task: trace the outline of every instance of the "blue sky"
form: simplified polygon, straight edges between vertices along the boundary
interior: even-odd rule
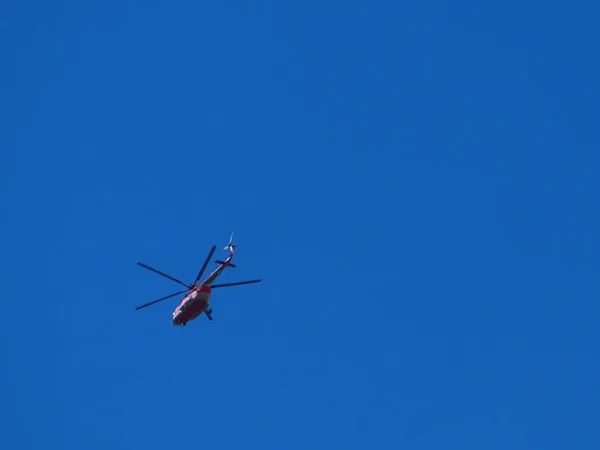
[[[600,38],[597,31],[598,5],[594,2],[416,2],[169,2],[3,2],[0,8],[1,78],[0,185],[2,220],[0,335],[2,343],[2,449],[159,449],[194,446],[215,449],[535,449],[599,449],[597,427],[600,410],[598,206]],[[137,305],[178,290],[178,285],[134,265],[139,260],[191,282],[213,244],[223,247],[234,231],[237,268],[224,272],[220,282],[262,277],[260,284],[214,291],[212,323],[202,317],[180,329],[169,324],[176,299],[134,312]]]

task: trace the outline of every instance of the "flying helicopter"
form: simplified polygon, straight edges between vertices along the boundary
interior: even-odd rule
[[[211,249],[194,282],[188,285],[173,277],[143,263],[137,262],[139,266],[154,272],[186,287],[186,289],[136,307],[135,310],[139,310],[146,307],[181,294],[188,292],[172,313],[172,324],[176,326],[183,326],[203,313],[207,316],[208,320],[213,321],[212,309],[209,307],[212,289],[233,286],[255,283],[262,281],[261,279],[237,282],[218,284],[212,284],[223,271],[227,267],[235,268],[237,266],[231,263],[235,250],[235,245],[233,245],[233,234],[232,232],[228,245],[222,249],[229,252],[229,256],[223,261],[219,260],[213,261],[219,265],[204,281],[198,283],[216,249],[215,244]]]

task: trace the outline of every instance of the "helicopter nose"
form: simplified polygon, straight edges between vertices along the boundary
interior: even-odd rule
[[[172,324],[176,326],[178,326],[182,324],[178,322],[179,314],[180,313],[175,313],[172,318]]]

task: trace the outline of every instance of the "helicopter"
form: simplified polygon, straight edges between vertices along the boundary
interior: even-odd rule
[[[184,326],[189,322],[195,319],[203,313],[205,314],[209,321],[213,321],[212,312],[212,308],[209,308],[212,289],[233,286],[262,282],[262,279],[257,279],[246,281],[217,284],[212,284],[223,271],[227,267],[235,268],[237,266],[231,263],[235,250],[235,245],[233,245],[233,234],[232,232],[228,245],[222,249],[229,252],[229,256],[223,261],[219,260],[213,261],[219,265],[204,281],[198,283],[216,249],[216,245],[213,245],[194,282],[188,285],[173,277],[141,262],[137,262],[137,265],[154,272],[186,287],[186,289],[136,307],[136,311],[162,301],[187,292],[187,293],[172,313],[172,324],[176,326]]]

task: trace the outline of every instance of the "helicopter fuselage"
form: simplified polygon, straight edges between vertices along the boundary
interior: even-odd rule
[[[188,322],[196,318],[207,309],[210,303],[211,290],[211,286],[201,286],[201,287],[193,290],[185,297],[173,312],[172,317],[172,324],[176,326],[184,325]]]

